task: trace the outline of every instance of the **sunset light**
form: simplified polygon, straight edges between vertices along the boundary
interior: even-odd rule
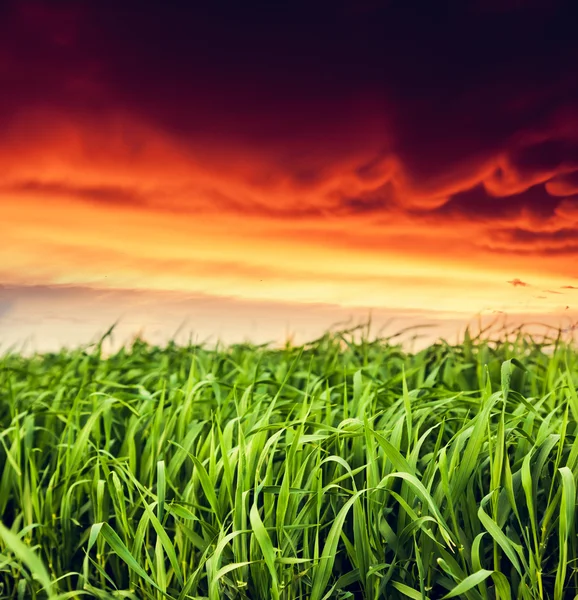
[[[438,33],[402,10],[397,16],[399,31],[382,31],[377,25],[382,8],[342,6],[330,17],[322,9],[310,11],[307,25],[285,24],[282,14],[270,13],[268,29],[258,27],[238,47],[242,29],[231,24],[251,21],[249,14],[235,13],[226,24],[210,8],[180,19],[175,11],[140,10],[137,18],[128,6],[111,12],[96,3],[13,3],[6,9],[0,46],[0,75],[12,91],[0,104],[3,127],[0,138],[1,208],[0,282],[5,286],[78,286],[98,290],[200,293],[246,301],[294,303],[295,313],[311,302],[353,309],[424,310],[434,319],[446,312],[467,320],[482,312],[502,311],[541,318],[576,318],[578,198],[578,117],[573,100],[572,51],[567,53],[562,30],[544,38],[529,71],[524,43],[543,22],[538,10],[525,13],[526,31],[513,34],[498,27],[493,9],[475,9],[463,22],[486,21],[496,34],[481,63],[471,61],[469,70],[443,58],[450,46],[419,56],[408,50],[416,44],[426,49]],[[447,25],[465,62],[478,56],[477,33],[466,36]],[[300,27],[301,52],[296,54],[291,27]],[[11,330],[10,311],[5,310],[0,327]],[[508,285],[514,277],[531,283],[526,287]],[[511,73],[503,68],[502,52],[508,52]],[[211,34],[226,44],[208,45]],[[184,22],[195,23],[190,36]],[[322,43],[316,28],[326,33]]]
[[[484,600],[578,600],[578,4],[557,0],[289,0],[226,2],[131,0],[5,0],[0,3],[0,600]]]

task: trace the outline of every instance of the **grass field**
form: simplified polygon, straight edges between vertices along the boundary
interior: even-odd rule
[[[348,332],[331,334],[304,346],[279,349],[239,345],[212,350],[201,347],[152,347],[137,339],[132,346],[104,359],[100,346],[31,357],[4,355],[0,364],[0,599],[46,598],[217,599],[431,598],[573,598],[578,595],[576,499],[578,464],[578,351],[556,338],[537,341],[521,334],[497,340],[466,337],[458,347],[441,342],[412,355],[385,341],[365,341]]]

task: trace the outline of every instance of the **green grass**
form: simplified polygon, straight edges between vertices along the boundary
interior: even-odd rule
[[[240,345],[211,350],[203,347],[152,347],[137,339],[130,348],[103,359],[100,346],[27,358],[9,353],[0,362],[0,598],[255,599],[420,598],[573,598],[578,594],[576,500],[578,465],[578,352],[558,339],[535,341],[526,334],[496,340],[466,337],[458,347],[441,342],[413,355],[385,341],[370,342],[349,332],[328,335],[305,346],[280,349]]]

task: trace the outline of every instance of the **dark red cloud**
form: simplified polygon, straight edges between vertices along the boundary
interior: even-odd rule
[[[48,199],[55,197],[76,200],[80,199],[88,202],[112,207],[117,206],[141,207],[151,206],[152,202],[145,196],[133,190],[115,186],[77,186],[59,182],[41,182],[32,180],[0,186],[0,193],[16,197],[22,194],[28,195],[32,193],[37,193]]]
[[[516,219],[524,210],[542,219],[546,219],[555,215],[556,210],[561,203],[561,198],[550,196],[545,190],[543,185],[534,186],[520,193],[511,195],[506,198],[489,195],[482,184],[471,189],[457,193],[450,197],[439,207],[431,211],[432,214],[446,217],[459,216],[465,216],[472,219],[477,218],[485,220],[493,220]]]
[[[523,281],[518,278],[516,278],[507,282],[508,283],[515,287],[526,287],[530,285],[526,282]]]
[[[514,242],[524,243],[533,245],[536,241],[551,242],[553,243],[558,242],[562,243],[573,242],[578,242],[578,231],[573,229],[562,229],[551,232],[538,232],[519,229],[503,229],[499,231],[502,238],[508,239]]]
[[[365,215],[394,219],[402,213],[434,224],[454,220],[488,224],[492,231],[479,243],[501,251],[573,254],[578,248],[578,101],[576,8],[563,2],[449,2],[447,12],[438,5],[370,1],[364,2],[295,2],[259,4],[104,2],[4,2],[0,20],[0,86],[0,125],[6,130],[35,110],[63,116],[77,123],[89,124],[129,116],[179,144],[193,168],[206,163],[226,174],[233,163],[254,194],[242,196],[211,189],[203,195],[204,201],[219,210],[283,218]],[[78,197],[91,202],[147,209],[166,203],[161,189],[144,191],[137,186],[82,183],[74,181],[17,179],[6,184],[14,193],[31,192]],[[196,193],[182,194],[182,212],[200,210]],[[49,138],[55,124],[49,118],[28,134]],[[138,161],[141,141],[127,141],[129,160]],[[283,189],[282,202],[270,190]]]
[[[554,177],[546,183],[546,188],[551,195],[562,196],[578,195],[578,169],[576,171],[569,173],[558,175]]]
[[[578,246],[578,229],[561,229],[553,231],[533,231],[525,229],[515,228],[503,228],[495,231],[487,243],[491,247],[495,250],[502,250],[507,252],[522,253],[531,253],[547,255],[557,254],[561,255],[568,254],[573,254]]]
[[[450,188],[478,175],[483,165],[509,149],[513,137],[539,128],[548,130],[560,111],[577,97],[574,69],[578,55],[573,44],[574,33],[564,15],[534,9],[513,11],[499,17],[455,7],[448,15],[387,2],[352,17],[340,4],[291,5],[222,11],[222,7],[196,9],[184,14],[181,9],[135,11],[130,2],[112,11],[97,9],[91,13],[87,35],[104,59],[103,78],[116,105],[142,114],[178,136],[216,140],[222,137],[255,153],[261,148],[294,179],[322,177],[338,159],[372,150],[374,163],[392,154],[400,161],[399,177],[407,186],[427,195]],[[512,157],[513,168],[542,169],[531,154],[525,162],[524,149],[517,150],[521,158]],[[564,149],[557,147],[556,161]]]

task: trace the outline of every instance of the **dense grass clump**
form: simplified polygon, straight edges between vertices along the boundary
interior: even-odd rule
[[[578,594],[576,500],[578,465],[578,352],[556,339],[536,343],[525,335],[495,341],[467,336],[459,347],[441,342],[413,355],[386,341],[368,342],[347,334],[330,334],[305,346],[280,349],[240,345],[213,350],[198,346],[157,348],[138,340],[130,348],[103,359],[100,346],[30,357],[8,354],[0,362],[0,599],[42,598],[217,599],[448,598],[573,598]]]

